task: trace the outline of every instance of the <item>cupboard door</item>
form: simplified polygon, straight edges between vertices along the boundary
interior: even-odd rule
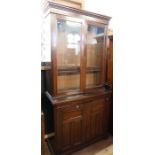
[[[61,136],[62,144],[62,151],[64,151],[70,148],[76,147],[77,146],[81,144],[82,142],[82,118],[76,118],[69,121],[65,122],[63,122],[62,129],[62,138]]]
[[[81,144],[82,142],[82,118],[83,120],[82,111],[82,105],[76,104],[78,105],[69,106],[65,108],[63,108],[61,113],[62,119],[61,139],[61,150],[64,151],[77,146]]]
[[[71,148],[71,134],[70,136],[71,128],[71,122],[67,122],[69,123],[63,123],[62,127],[62,131],[61,144],[61,149],[64,150]]]
[[[90,103],[87,103],[84,108],[83,126],[83,129],[84,133],[83,131],[84,141],[86,142],[91,140],[97,138],[101,137],[104,133],[106,126],[105,128],[106,120],[107,117],[105,116],[107,115],[105,111],[106,111],[106,108],[105,101],[102,99],[98,100],[95,100]]]
[[[82,140],[82,118],[78,119],[74,119],[76,120],[72,121],[71,132],[71,142],[73,146],[76,146],[81,144]]]

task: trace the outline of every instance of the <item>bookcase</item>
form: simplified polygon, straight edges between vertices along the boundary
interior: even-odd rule
[[[53,116],[53,122],[55,137],[49,142],[57,155],[64,154],[69,154],[78,150],[107,136],[109,121],[110,106],[112,101],[112,91],[107,79],[108,56],[107,43],[107,33],[110,17],[82,10],[48,1],[44,5],[44,21],[46,26],[43,34],[47,34],[42,37],[46,45],[43,52],[46,52],[50,54],[50,74],[51,82],[50,84],[51,90],[44,93],[52,105]]]

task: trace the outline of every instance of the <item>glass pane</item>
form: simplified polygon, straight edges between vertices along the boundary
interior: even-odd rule
[[[71,67],[80,66],[80,51],[81,33],[81,23],[69,21],[63,20],[57,20],[57,30],[58,28],[57,35],[57,64],[58,68],[67,67]]]
[[[95,73],[87,73],[86,76],[86,87],[89,88],[97,86],[101,84],[101,73],[99,72]]]
[[[104,48],[103,49],[104,45],[103,43],[104,39],[104,29],[105,28],[91,25],[88,25],[87,40],[87,44],[86,48],[87,54],[86,53],[87,57],[87,67],[90,68],[88,67],[94,68],[92,67],[97,68],[95,67],[100,68],[101,66],[101,61]]]
[[[58,78],[58,91],[60,91],[72,89],[79,89],[80,87],[80,75],[78,74],[73,74],[69,75],[59,75]]]

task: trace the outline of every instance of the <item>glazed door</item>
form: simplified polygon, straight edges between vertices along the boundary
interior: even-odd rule
[[[94,88],[103,86],[106,80],[106,37],[107,27],[103,24],[89,22],[83,19],[80,19],[67,16],[57,15],[52,15],[52,24],[53,29],[52,34],[52,69],[53,81],[52,85],[53,95],[64,94],[71,92],[71,93],[78,92],[82,92],[86,89]]]
[[[57,49],[56,47],[57,53],[56,51],[57,57],[57,91],[58,93],[68,91],[80,90],[80,82],[81,76],[80,78],[81,65],[81,61],[80,56],[81,58],[82,40],[82,21],[80,20],[69,18],[71,17],[62,18],[58,17],[60,18],[57,18]]]
[[[87,28],[87,33],[86,50],[86,88],[91,88],[100,86],[104,83],[104,79],[105,61],[106,54],[105,47],[105,29],[104,25],[94,24],[96,23],[89,23],[88,21]]]

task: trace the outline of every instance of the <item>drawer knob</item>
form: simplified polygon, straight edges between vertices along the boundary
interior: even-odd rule
[[[80,108],[79,105],[76,105],[76,109],[79,109]]]

